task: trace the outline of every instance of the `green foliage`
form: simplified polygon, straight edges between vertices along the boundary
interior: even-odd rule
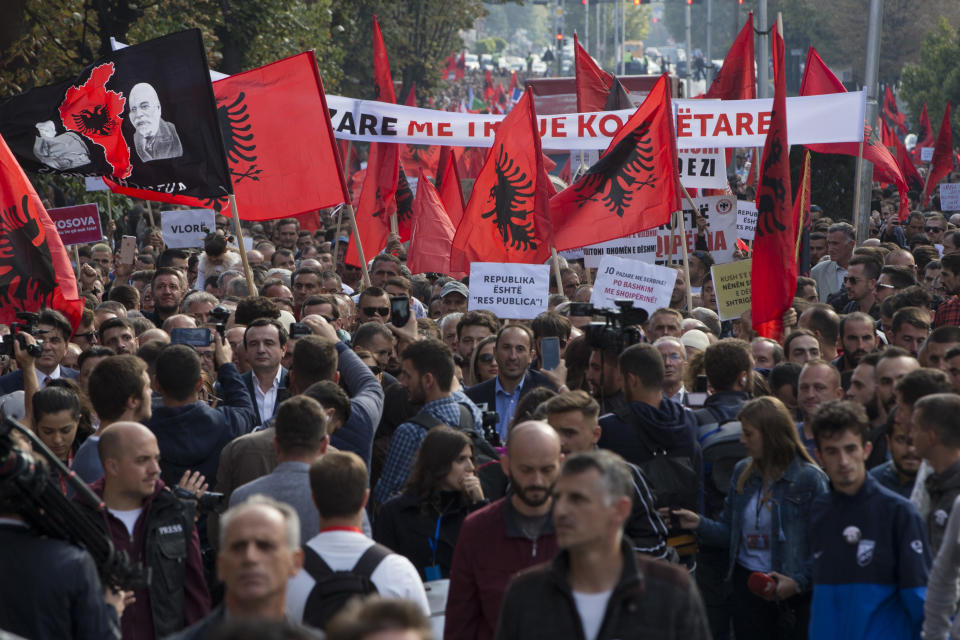
[[[474,52],[478,54],[495,54],[503,52],[507,48],[508,44],[504,38],[500,37],[487,37],[489,38],[478,39],[474,45]]]
[[[902,77],[901,93],[907,104],[911,113],[919,115],[923,104],[927,105],[932,127],[938,131],[948,101],[954,105],[960,104],[960,69],[955,62],[960,59],[960,34],[945,19],[941,19],[933,30],[924,38],[919,61],[905,66]],[[954,108],[951,114],[951,124],[954,131],[960,130],[960,109]]]

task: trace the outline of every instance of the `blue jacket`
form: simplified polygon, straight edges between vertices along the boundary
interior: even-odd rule
[[[817,640],[920,639],[931,556],[925,525],[917,510],[910,502],[880,486],[874,477],[868,474],[863,485],[856,495],[850,496],[834,491],[816,498],[811,506],[809,537],[813,558],[813,595],[809,637]]]
[[[771,569],[795,579],[801,591],[809,590],[811,582],[812,557],[809,548],[807,530],[810,506],[814,498],[829,491],[827,476],[817,467],[797,457],[781,477],[773,484],[771,505],[774,509],[771,520],[773,529],[771,537]],[[700,539],[706,544],[730,548],[727,580],[732,576],[742,535],[743,514],[746,506],[753,495],[761,490],[761,477],[754,472],[747,480],[741,493],[737,491],[737,481],[751,459],[747,458],[737,463],[731,478],[731,484],[720,518],[716,521],[703,517],[697,532]]]

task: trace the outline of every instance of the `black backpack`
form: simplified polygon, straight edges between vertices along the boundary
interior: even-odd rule
[[[474,420],[472,412],[465,405],[457,403],[460,410],[460,423],[456,425],[446,425],[461,431],[467,435],[471,442],[477,462],[477,466],[500,459],[496,450],[474,427]],[[422,410],[407,421],[417,424],[428,431],[432,428],[446,423],[439,419],[429,412]]]
[[[330,620],[354,597],[377,593],[378,591],[371,579],[372,574],[384,558],[394,552],[384,546],[375,543],[361,555],[352,569],[348,571],[333,571],[319,554],[308,545],[304,545],[304,569],[316,582],[306,601],[303,616],[303,623],[316,628],[325,629]]]
[[[722,508],[724,499],[729,491],[730,483],[736,464],[748,455],[744,446],[740,441],[743,426],[739,420],[719,420],[714,413],[706,408],[695,411],[698,423],[698,440],[701,447],[704,465],[704,482],[707,501],[705,512],[710,517],[715,517]]]

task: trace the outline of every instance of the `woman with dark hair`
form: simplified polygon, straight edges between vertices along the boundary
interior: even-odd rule
[[[811,576],[812,558],[807,535],[809,508],[815,497],[828,491],[828,478],[815,464],[802,442],[789,411],[780,400],[770,395],[748,401],[737,414],[742,426],[741,441],[750,456],[736,463],[721,517],[716,521],[684,509],[672,509],[682,528],[695,531],[703,544],[730,548],[728,579],[733,581],[733,624],[737,640],[776,638],[793,639],[806,638],[810,615]]]
[[[69,468],[72,462],[74,454],[82,443],[92,432],[89,410],[77,384],[70,379],[61,378],[50,381],[46,388],[36,391],[32,396],[31,403],[33,428],[39,438],[63,464]],[[65,483],[60,479],[61,488],[66,492]]]
[[[480,341],[476,346],[471,356],[470,365],[470,372],[471,376],[470,380],[464,380],[468,387],[478,384],[496,376],[499,372],[497,363],[494,355],[496,340],[496,335],[491,335]]]
[[[475,453],[469,438],[460,431],[441,424],[428,432],[419,449],[404,492],[383,504],[374,523],[374,539],[408,558],[417,568],[424,580],[428,581],[448,578],[454,549],[461,525],[468,514],[487,504],[475,472]]]

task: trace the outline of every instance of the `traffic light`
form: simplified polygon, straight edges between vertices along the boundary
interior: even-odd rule
[[[564,37],[562,27],[557,27],[556,44],[556,49],[563,49],[563,41]]]

